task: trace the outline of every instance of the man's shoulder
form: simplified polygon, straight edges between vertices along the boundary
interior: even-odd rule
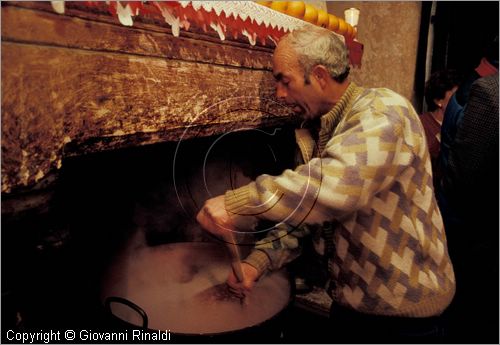
[[[373,109],[383,109],[388,107],[395,106],[406,108],[410,108],[411,106],[410,102],[405,97],[394,91],[388,88],[363,88],[358,100],[359,105],[367,106]]]
[[[376,88],[363,88],[363,92],[361,94],[362,97],[367,97],[387,99],[398,99],[402,100],[406,102],[408,101],[405,97],[395,91],[388,88],[380,87]]]
[[[471,86],[475,89],[481,89],[492,90],[498,92],[499,84],[499,75],[500,74],[497,73],[477,79]]]
[[[487,114],[498,115],[499,101],[499,86],[498,73],[489,76],[480,78],[472,85],[468,103],[464,111],[468,113],[477,113],[478,116],[484,116]]]

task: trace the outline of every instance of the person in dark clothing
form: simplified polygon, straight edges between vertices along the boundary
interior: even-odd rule
[[[441,129],[441,149],[439,161],[442,166],[447,167],[449,158],[449,149],[455,137],[459,125],[462,119],[463,113],[463,107],[467,104],[472,84],[479,78],[485,77],[493,74],[498,73],[498,35],[485,49],[484,55],[479,64],[471,73],[460,85],[454,95],[449,99],[448,106],[445,112]]]
[[[450,151],[454,143],[457,132],[463,118],[464,112],[464,107],[467,103],[472,85],[476,79],[499,73],[498,72],[498,35],[485,49],[480,63],[464,82],[462,82],[455,94],[450,98],[445,112],[441,129],[441,141],[439,157],[439,166],[442,171],[449,170],[449,163]],[[453,229],[461,226],[462,220],[462,214],[457,212],[456,208],[449,204],[450,202],[449,198],[443,188],[440,182],[435,185],[435,192],[443,218],[444,223],[448,233],[454,233],[458,231]]]
[[[443,173],[441,187],[448,213],[442,213],[445,220],[446,230],[451,258],[455,268],[457,283],[457,294],[448,312],[450,319],[450,329],[454,331],[455,341],[481,343],[498,343],[498,302],[498,279],[499,273],[498,260],[499,250],[498,246],[499,224],[498,220],[499,180],[499,75],[498,73],[479,79],[472,84],[469,100],[462,112],[463,119],[458,127],[455,138],[449,149],[449,163]],[[459,221],[451,222],[446,218],[451,212]],[[465,315],[469,316],[463,324]]]

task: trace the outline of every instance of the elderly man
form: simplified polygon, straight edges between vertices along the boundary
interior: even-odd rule
[[[421,122],[409,101],[391,90],[362,88],[347,79],[349,73],[348,54],[345,46],[333,32],[318,28],[294,31],[280,40],[273,57],[273,73],[276,80],[277,97],[288,104],[305,120],[295,136],[304,162],[293,170],[286,170],[279,176],[260,175],[254,182],[206,201],[197,218],[202,227],[212,233],[223,237],[237,228],[240,218],[251,217],[275,222],[275,226],[243,262],[244,280],[240,283],[232,273],[228,278],[228,283],[235,293],[243,294],[252,288],[255,281],[268,270],[278,269],[300,255],[300,241],[311,233],[324,239],[317,247],[328,259],[328,269],[331,276],[330,293],[334,301],[331,310],[333,339],[348,341],[386,339],[382,336],[436,335],[438,317],[452,301],[455,290],[454,272],[449,258],[442,219],[434,197],[430,159]],[[358,338],[365,333],[369,338]]]

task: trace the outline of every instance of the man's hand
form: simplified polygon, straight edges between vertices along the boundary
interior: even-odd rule
[[[237,217],[230,215],[225,208],[225,197],[222,195],[207,200],[197,216],[197,220],[202,227],[207,231],[225,240],[231,245],[236,245],[233,234],[236,229],[236,221]],[[255,282],[259,277],[260,274],[256,268],[246,263],[241,263],[244,279],[240,282],[232,270],[227,281],[228,286],[231,292],[238,297],[242,298],[251,290]],[[245,226],[250,229],[256,217],[244,217],[251,221]],[[228,248],[232,249],[233,247]]]
[[[230,292],[236,296],[240,298],[244,298],[248,292],[250,292],[254,285],[256,280],[259,278],[259,273],[256,268],[244,262],[241,265],[244,277],[243,282],[239,282],[234,272],[231,272],[228,278],[227,282]]]
[[[225,199],[223,194],[214,198],[208,199],[199,212],[196,219],[203,228],[214,235],[225,238],[228,234],[228,232],[236,230],[234,220],[225,208]]]

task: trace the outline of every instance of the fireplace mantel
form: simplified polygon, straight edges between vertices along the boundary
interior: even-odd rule
[[[65,157],[121,148],[218,134],[229,131],[260,127],[269,127],[295,121],[289,109],[275,101],[271,63],[272,47],[259,45],[251,46],[242,39],[221,41],[215,33],[198,30],[182,31],[179,37],[174,37],[168,27],[152,20],[136,20],[133,27],[124,27],[108,13],[90,9],[81,4],[66,2],[65,15],[55,14],[49,2],[3,2],[2,7],[2,193],[8,194],[29,189],[60,168]]]

